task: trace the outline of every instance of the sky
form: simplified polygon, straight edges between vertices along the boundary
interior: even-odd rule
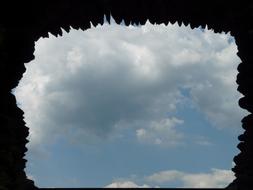
[[[14,92],[19,105],[25,112],[25,121],[30,130],[28,149],[26,156],[27,162],[26,172],[29,178],[34,180],[37,187],[224,187],[234,180],[234,175],[231,169],[233,165],[233,157],[240,152],[235,148],[238,143],[237,136],[242,132],[240,121],[247,113],[238,106],[238,99],[242,96],[236,91],[237,85],[235,81],[237,72],[236,68],[240,61],[236,54],[237,50],[233,37],[224,33],[217,34],[210,30],[198,28],[192,30],[189,26],[167,25],[153,25],[148,22],[143,26],[127,26],[123,23],[119,25],[112,21],[84,31],[72,29],[69,33],[64,32],[62,37],[55,37],[50,34],[49,38],[41,38],[36,42],[35,51],[35,59],[26,65],[26,72]]]

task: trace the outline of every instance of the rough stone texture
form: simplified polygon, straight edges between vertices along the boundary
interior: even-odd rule
[[[9,1],[1,5],[0,18],[0,69],[1,73],[0,78],[0,117],[1,121],[0,134],[0,189],[36,189],[33,182],[27,178],[24,171],[26,160],[23,158],[27,150],[25,146],[28,141],[26,139],[29,133],[29,131],[23,119],[23,111],[17,107],[15,96],[11,94],[11,90],[17,86],[25,70],[24,64],[34,59],[34,42],[41,37],[48,37],[49,32],[56,36],[62,35],[62,29],[69,32],[70,28],[86,30],[90,27],[90,21],[95,27],[98,23],[103,24],[104,14],[110,23],[110,15],[112,15],[118,24],[124,19],[126,25],[137,23],[144,24],[149,19],[151,23],[177,23],[186,25],[190,24],[191,28],[199,27],[199,26],[211,28],[216,32],[230,32],[235,38],[239,50],[238,55],[242,61],[238,68],[239,73],[237,77],[238,89],[244,96],[239,102],[240,106],[252,113],[253,111],[253,89],[251,89],[253,82],[253,77],[252,73],[253,69],[253,3],[248,0],[234,2],[226,0],[201,1],[193,0],[91,0],[69,0],[39,1],[30,2],[26,1],[21,1],[13,2]],[[237,178],[226,188],[240,190],[249,190],[253,185],[253,115],[251,114],[242,119],[242,126],[245,130],[244,134],[240,135],[238,138],[241,142],[237,145],[241,153],[233,158],[236,164],[233,170]]]

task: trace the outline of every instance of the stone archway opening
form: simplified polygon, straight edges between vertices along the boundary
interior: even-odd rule
[[[207,60],[203,59],[200,59],[201,56],[198,55],[198,53],[200,54],[202,53],[202,57],[205,57],[209,54],[208,52],[204,53],[205,56],[203,56],[203,53],[202,51],[196,53],[196,51],[188,52],[188,51],[190,47],[189,43],[196,43],[196,41],[188,39],[189,36],[186,36],[187,32],[184,33],[185,36],[181,39],[181,43],[186,46],[188,45],[189,47],[185,48],[182,54],[182,50],[181,53],[177,53],[174,57],[175,58],[167,57],[163,60],[171,60],[173,66],[168,70],[175,70],[172,72],[184,73],[184,75],[186,70],[183,69],[183,70],[178,69],[188,62],[191,64],[197,64],[201,62],[206,62],[204,63],[207,65],[203,66],[203,68],[213,63],[207,63],[209,62],[208,58]],[[149,65],[148,61],[152,60],[152,55],[151,57],[146,55],[149,50],[150,49],[146,49],[146,51],[144,51],[145,49],[137,47],[139,46],[135,44],[135,45],[130,46],[128,45],[132,43],[125,43],[125,48],[120,54],[121,54],[120,59],[117,59],[117,61],[119,61],[123,59],[122,56],[123,51],[126,50],[131,50],[128,52],[128,56],[131,54],[134,55],[134,60],[135,59],[137,59],[138,55],[145,55],[141,58],[145,60],[145,63],[143,64],[139,63],[132,66],[135,67],[136,67],[137,71],[141,70],[141,73],[137,73],[138,76],[144,77],[142,83],[146,80],[148,80],[147,76],[154,76],[152,77],[150,78],[155,80],[153,77],[158,77],[151,74],[154,73],[154,72],[156,68],[154,68],[151,66],[155,64],[151,63]],[[210,78],[206,80],[202,85],[202,83],[196,84],[189,84],[192,83],[196,83],[197,80],[199,80],[203,74],[203,73],[201,75],[199,79],[196,78],[196,79],[192,80],[190,79],[195,75],[197,75],[197,73],[193,71],[196,70],[194,67],[192,68],[187,68],[190,69],[192,73],[190,75],[186,76],[185,80],[181,87],[182,87],[182,89],[184,90],[180,91],[180,95],[185,96],[186,96],[187,92],[189,96],[190,93],[197,95],[197,88],[201,86],[208,86],[210,87],[205,89],[205,87],[202,92],[207,91],[211,92],[209,88],[213,85],[209,80],[214,80],[213,83],[217,78],[210,76]],[[67,62],[67,66],[68,70],[65,70],[65,71],[75,74],[78,69],[81,69],[80,65],[80,61],[82,56],[80,53],[80,49],[83,49],[81,48],[70,48],[70,49],[69,53],[66,53],[67,57],[68,58],[66,59],[71,61],[71,64],[68,64]],[[223,67],[224,65],[225,64],[231,62],[231,60],[222,60],[222,58],[223,56],[221,52],[219,56],[217,53],[219,52],[219,47],[220,49],[224,48],[223,50],[227,48],[215,46],[216,49],[215,52],[212,52],[213,56],[218,56],[213,59],[213,61],[222,61],[222,65],[219,66]],[[202,42],[207,43],[206,45],[210,48],[213,44],[212,45],[212,40],[214,40],[215,42],[214,37],[208,34],[204,36],[201,36]],[[223,77],[225,78],[223,82],[226,83],[226,82],[230,82],[229,80],[231,76],[226,76],[230,73],[222,73],[222,70],[220,74],[216,74],[222,78]],[[160,55],[163,55],[169,52],[168,49],[172,50],[171,51],[176,47],[170,46],[166,47],[160,47],[160,51],[162,48],[167,50],[162,54]],[[38,81],[42,83],[45,82],[47,83],[49,79],[48,78],[46,75],[41,75],[40,78],[43,81]],[[51,58],[52,59],[56,59],[53,57],[49,57],[49,59],[45,59],[46,55],[44,54],[43,53],[41,62],[49,62]],[[150,140],[156,142],[159,142],[152,138],[150,139],[146,139],[142,136],[139,135],[140,141],[141,140]],[[201,140],[203,144],[205,141],[206,145],[211,142],[206,141],[205,140],[207,139],[203,138],[200,138],[199,140],[199,144]],[[66,61],[64,58],[61,58],[61,60],[56,60],[56,64],[58,64],[60,62],[64,62],[65,65]],[[136,134],[138,138],[138,136],[137,134],[140,134],[141,130],[140,129],[143,131],[143,128],[138,128],[136,130]],[[87,54],[82,57],[88,57],[88,59],[86,59],[92,62],[92,60],[87,56],[90,54],[96,54],[94,53],[85,53]],[[44,114],[39,114],[37,109],[32,111],[30,108],[30,113],[38,113],[38,115],[42,115]],[[43,87],[37,84],[38,86],[37,92],[39,93],[43,93],[44,92],[39,92]],[[54,77],[58,78],[57,77],[57,72],[53,72],[55,73],[52,75],[51,74],[51,79]],[[201,49],[204,47],[203,44],[201,45],[197,45],[197,48],[195,49]],[[141,67],[146,63],[149,67],[147,68]],[[60,66],[53,69],[55,71],[59,70],[61,66]],[[176,120],[177,121],[179,122],[184,121],[174,117]],[[228,41],[228,46],[231,41],[230,37],[225,40],[230,41],[229,43]],[[215,69],[215,67],[219,67],[218,65],[214,65],[214,67],[209,68],[211,69]],[[25,94],[30,94],[30,98],[33,96],[31,95],[33,94],[25,92],[24,95],[25,97]],[[64,99],[64,97],[60,96],[59,98],[59,96],[55,99],[59,99],[58,100],[62,98]],[[206,71],[202,71],[207,73],[203,75],[208,75],[207,69]],[[164,76],[163,72],[157,75],[161,75]],[[164,97],[168,99],[169,98],[173,99],[173,97],[168,97]],[[198,101],[200,101],[200,97],[201,96],[197,97]],[[201,33],[200,28],[198,32],[199,35]],[[142,50],[145,52],[140,51],[139,53],[137,49]],[[158,54],[159,51],[155,52],[157,53],[150,53],[153,54]],[[102,71],[104,68],[101,66],[103,65],[100,65],[100,70],[102,67]],[[113,53],[115,57],[115,55],[116,55],[120,53]],[[62,80],[66,79],[66,76],[63,77]],[[211,114],[209,114],[209,120],[213,118],[210,118]],[[172,118],[171,116],[170,120],[168,121],[172,121],[173,116]],[[195,38],[197,37],[197,33],[195,33]],[[94,37],[90,36],[92,39],[96,39]],[[105,50],[104,48],[104,51],[111,51],[107,49]],[[189,57],[189,55],[194,55],[193,57]],[[105,61],[105,59],[103,58],[99,60],[101,60]],[[163,65],[161,68],[157,68],[161,70],[162,70]],[[172,79],[168,79],[167,82],[171,80],[173,81]],[[162,30],[161,28],[160,34],[162,34]],[[102,54],[106,54],[106,52],[102,52]],[[131,61],[129,62],[133,62],[135,61],[130,59]],[[185,89],[183,89],[183,88],[187,86],[189,86]],[[209,111],[211,111],[206,109],[206,113]],[[229,70],[226,68],[223,71]],[[40,105],[37,106],[41,108],[39,109],[42,109]],[[144,30],[141,31],[144,32],[148,32]],[[184,43],[182,40],[182,39],[186,41]],[[44,63],[45,67],[50,67],[48,66],[50,65],[46,66]],[[98,78],[97,74],[94,75]],[[156,144],[162,144],[160,143],[153,143]],[[75,41],[76,44],[79,41]],[[62,123],[61,125],[57,124],[62,127]],[[152,132],[157,132],[155,131],[149,131]],[[178,134],[174,133],[175,136]],[[226,50],[222,53],[225,55],[224,53]],[[112,65],[108,65],[110,66],[114,67]],[[199,66],[199,68],[201,67],[202,69],[202,66]],[[30,107],[31,109],[31,105],[27,107]],[[53,112],[49,112],[52,114],[53,114]],[[128,39],[123,39],[126,40],[130,40]],[[89,45],[90,49],[92,48]],[[135,54],[137,55],[135,57],[134,53]],[[129,58],[130,57],[125,57],[127,58],[125,59]],[[164,61],[159,61],[162,62],[166,62]],[[232,78],[234,77],[235,79],[235,73],[234,76]],[[31,72],[29,73],[33,73],[35,72]],[[188,81],[188,85],[187,83],[186,81]],[[214,91],[218,91],[217,89]],[[33,117],[32,115],[29,117]],[[138,38],[137,36],[136,41]],[[36,79],[35,77],[33,80]],[[217,87],[220,88],[221,86]],[[60,89],[64,90],[63,88]],[[62,109],[66,109],[66,106],[65,108]],[[214,110],[211,110],[212,111],[214,112]],[[146,40],[145,40],[146,42],[148,41]],[[100,49],[97,47],[96,47],[96,48]],[[98,54],[100,53],[98,52],[97,52]],[[55,57],[57,57],[56,54]],[[95,57],[98,58],[98,57],[99,56]],[[149,81],[152,82],[152,81],[153,80]],[[37,82],[35,81],[34,81],[35,83]],[[155,89],[151,90],[154,91],[154,90]],[[51,104],[52,105],[50,102],[49,105]],[[161,142],[161,138],[160,141],[158,141]],[[148,29],[147,27],[146,30]],[[99,42],[98,40],[97,43]],[[111,53],[113,52],[108,52]],[[188,53],[188,58],[187,56]],[[75,64],[74,66],[72,65]],[[231,100],[234,102],[232,99]],[[160,106],[161,107],[162,103]],[[158,139],[160,138],[155,138]]]
[[[237,76],[238,90],[245,96],[239,100],[239,106],[247,110],[251,113],[253,110],[251,83],[252,57],[252,26],[250,21],[252,20],[252,3],[248,1],[241,2],[217,1],[210,3],[194,1],[189,2],[175,1],[165,1],[161,0],[153,1],[116,1],[112,0],[98,1],[78,1],[72,2],[65,0],[66,1],[42,2],[39,7],[37,3],[23,2],[18,3],[7,2],[3,7],[1,14],[0,46],[1,50],[1,67],[3,70],[1,77],[1,117],[3,125],[1,129],[3,138],[2,142],[1,151],[2,155],[0,179],[1,188],[6,189],[37,189],[31,180],[28,180],[24,170],[26,161],[24,156],[27,149],[25,146],[27,142],[26,138],[29,133],[28,129],[25,125],[23,118],[24,112],[16,106],[16,100],[11,90],[17,86],[25,70],[24,64],[33,59],[34,43],[41,37],[47,36],[49,32],[55,35],[61,35],[61,28],[67,31],[72,27],[76,29],[82,28],[84,30],[90,27],[90,21],[95,25],[103,22],[103,14],[109,15],[112,14],[118,24],[124,19],[127,25],[130,23],[143,24],[148,19],[153,23],[159,23],[177,22],[187,24],[189,23],[192,28],[208,24],[215,32],[228,31],[235,37],[235,41],[238,47],[238,56],[241,58],[242,62],[238,67],[239,74]],[[251,127],[253,119],[252,113],[242,119],[242,126],[245,130],[243,134],[238,137],[240,141],[237,147],[241,151],[234,159],[235,165],[232,169],[235,173],[236,178],[228,188],[233,189],[249,189],[253,186],[252,181],[252,131]]]

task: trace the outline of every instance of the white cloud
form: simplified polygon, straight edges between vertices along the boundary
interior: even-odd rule
[[[210,169],[212,170],[208,173],[189,173],[176,170],[168,170],[155,173],[147,177],[146,176],[146,180],[152,183],[159,184],[169,184],[176,181],[183,185],[182,186],[182,187],[193,188],[223,188],[230,184],[234,179],[235,178],[233,172],[229,170],[215,169]]]
[[[141,128],[136,130],[136,135],[138,139],[142,142],[160,145],[169,146],[174,146],[180,144],[183,138],[183,134],[182,134],[176,130],[177,125],[183,124],[183,120],[178,119],[174,117],[170,118],[167,118],[157,122],[158,121],[152,121],[149,126],[145,128]]]
[[[236,69],[239,59],[236,55],[236,44],[230,42],[230,37],[224,34],[215,34],[210,31],[192,30],[188,27],[183,27],[158,25],[154,26],[149,23],[141,27],[127,27],[120,25],[105,25],[90,29],[84,32],[80,31],[72,31],[68,34],[64,33],[63,37],[57,38],[52,36],[48,39],[41,39],[36,43],[35,60],[27,65],[27,70],[16,91],[17,98],[25,112],[25,118],[31,133],[29,147],[42,142],[49,142],[60,136],[66,136],[72,141],[80,141],[84,143],[102,141],[111,136],[116,129],[123,123],[127,126],[131,126],[140,141],[159,144],[170,143],[175,144],[182,139],[182,134],[176,130],[182,118],[172,121],[179,105],[184,105],[186,100],[206,116],[213,125],[219,128],[237,128],[244,113],[236,104],[240,96],[236,89],[235,77]],[[182,89],[189,91],[189,96],[183,95]]]
[[[125,178],[126,179],[119,179],[104,187],[111,188],[111,187],[116,188],[128,188],[155,187],[160,188],[158,187],[177,188],[223,188],[229,185],[235,178],[234,173],[230,170],[213,168],[208,172],[202,172],[196,173],[192,172],[188,172],[177,170],[168,170],[160,171],[148,176],[141,177],[135,176],[134,179],[130,177],[129,179]],[[144,185],[137,185],[142,184]]]
[[[117,181],[119,182],[114,182],[104,187],[107,188],[149,188],[149,186],[145,184],[143,185],[138,185],[135,183],[131,181]]]

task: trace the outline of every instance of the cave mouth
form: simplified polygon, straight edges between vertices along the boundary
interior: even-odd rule
[[[48,62],[52,60],[56,62],[56,66],[58,63],[63,62],[66,64],[68,70],[64,70],[70,73],[70,76],[65,76],[63,74],[59,74],[56,71],[60,69],[60,67],[56,67],[53,70],[54,74],[50,75],[60,81],[65,80],[68,84],[69,89],[73,90],[74,92],[77,92],[80,90],[73,87],[76,85],[68,79],[70,76],[75,75],[79,70],[82,70],[82,59],[87,59],[86,63],[89,62],[92,62],[92,58],[89,56],[92,53],[96,59],[99,59],[102,62],[106,62],[106,59],[109,59],[109,55],[113,55],[114,57],[112,61],[118,62],[123,67],[121,69],[115,68],[115,65],[109,64],[108,62],[105,68],[103,65],[99,65],[99,68],[103,68],[96,74],[95,77],[92,75],[92,72],[96,73],[96,68],[92,68],[92,64],[89,63],[86,66],[87,71],[86,75],[90,77],[85,80],[89,80],[100,77],[104,83],[101,85],[99,83],[102,83],[97,81],[92,84],[85,84],[89,92],[92,92],[92,89],[89,85],[93,87],[95,86],[100,88],[95,90],[98,90],[99,93],[104,92],[99,90],[103,89],[106,85],[107,89],[115,90],[115,87],[109,87],[106,81],[110,81],[110,83],[114,83],[122,86],[122,82],[125,86],[132,85],[136,88],[132,89],[131,93],[135,94],[137,90],[142,89],[144,91],[146,90],[150,95],[154,90],[150,90],[143,88],[143,83],[146,85],[159,82],[159,77],[161,74],[164,77],[163,73],[160,72],[169,68],[166,68],[166,64],[164,64],[164,60],[171,60],[173,62],[172,67],[169,70],[174,71],[170,73],[171,76],[173,73],[184,73],[186,70],[182,69],[182,66],[185,66],[187,69],[191,70],[192,74],[187,76],[185,79],[180,79],[185,81],[179,81],[182,86],[180,87],[172,87],[177,90],[171,96],[165,96],[165,98],[174,98],[173,96],[176,96],[188,98],[189,96],[197,96],[197,97],[194,103],[197,104],[198,101],[200,107],[198,108],[195,106],[195,109],[201,109],[201,106],[204,106],[205,103],[208,102],[203,100],[203,97],[200,97],[208,94],[204,94],[205,91],[212,92],[213,83],[209,81],[212,79],[214,83],[218,83],[217,80],[222,80],[223,85],[232,85],[230,83],[231,81],[231,73],[223,73],[222,72],[218,74],[217,67],[223,67],[223,72],[225,72],[226,69],[224,69],[226,63],[232,58],[227,55],[227,51],[232,51],[229,48],[227,49],[222,46],[221,47],[216,47],[217,52],[213,52],[212,56],[217,56],[212,59],[216,61],[220,61],[225,64],[215,65],[209,69],[214,69],[215,73],[221,77],[209,76],[210,78],[202,83],[199,84],[191,84],[191,83],[196,83],[204,76],[208,76],[208,70],[203,70],[203,73],[193,72],[197,70],[193,68],[194,62],[205,62],[206,64],[209,63],[209,66],[211,63],[207,62],[211,60],[205,60],[200,58],[208,56],[208,53],[205,54],[205,56],[202,56],[197,55],[204,52],[197,51],[204,47],[203,44],[199,44],[194,40],[191,42],[191,40],[184,36],[177,42],[182,43],[183,45],[188,46],[177,54],[178,55],[172,58],[163,60],[163,63],[158,70],[154,64],[155,60],[159,59],[152,54],[159,54],[161,57],[165,55],[169,48],[171,50],[176,49],[176,46],[170,46],[166,48],[166,46],[164,48],[161,46],[160,49],[156,49],[156,53],[150,53],[150,49],[146,47],[142,43],[142,46],[132,45],[128,42],[129,38],[127,38],[129,36],[126,34],[120,38],[124,42],[123,49],[122,46],[116,46],[119,45],[119,42],[114,42],[111,41],[106,42],[111,45],[117,47],[113,49],[122,50],[119,53],[108,49],[108,44],[103,44],[105,46],[104,49],[98,49],[102,51],[97,51],[91,48],[91,46],[86,45],[90,43],[88,39],[92,36],[88,36],[86,42],[85,47],[87,52],[88,50],[92,52],[83,56],[80,52],[84,47],[79,44],[82,48],[77,47],[73,48],[69,47],[69,51],[66,53],[67,56],[60,56],[59,60],[56,60],[57,54],[51,55],[47,60],[46,56],[42,56],[41,62]],[[56,85],[60,83],[55,82],[55,80],[50,81],[50,76],[48,77],[41,74],[39,70],[38,72],[32,72],[39,75],[40,77],[36,77],[32,79],[36,79],[33,87],[28,85],[26,89],[31,89],[34,91],[35,88],[38,94],[36,94],[45,98],[45,95],[48,96],[48,93],[43,92],[43,88],[48,88],[52,90],[50,98],[52,99],[45,99],[50,101],[44,101],[47,106],[51,105],[50,101],[60,100],[61,99],[64,100],[59,102],[58,103],[59,110],[67,110],[64,104],[66,98],[69,99],[73,94],[70,93],[70,96],[62,96],[61,92],[66,90],[65,89]],[[117,112],[121,118],[123,114],[124,117],[128,117],[133,120],[136,119],[135,116],[131,112],[135,113],[136,107],[130,107],[127,114],[127,111],[122,113],[122,110],[118,106],[113,112],[114,114],[107,113],[107,110],[111,110],[107,107],[107,109],[104,109],[103,114],[99,116],[102,116],[103,120],[101,122],[95,123],[94,119],[89,121],[87,125],[101,125],[102,122],[106,120],[103,116],[106,112],[107,117],[113,120],[111,122],[108,121],[108,126],[116,120],[114,120],[112,115],[115,115]],[[162,144],[163,140],[169,141],[169,139],[159,139],[152,136],[151,138],[150,135],[146,137],[147,129],[142,127],[139,128],[135,128],[135,132],[136,137],[139,137],[142,142],[142,145],[147,143],[146,141],[151,141],[156,147],[157,145]],[[173,124],[170,124],[174,122],[174,125],[184,123],[182,119],[172,117],[174,115],[170,113],[168,115],[172,116],[168,118],[164,118],[158,122],[158,121],[153,121],[153,125],[150,124],[150,128],[148,128],[153,133],[157,132],[155,129],[159,128],[159,126],[168,124],[168,128],[171,127]],[[73,107],[67,109],[70,109],[70,111],[64,118],[62,115],[57,115],[55,112],[51,110],[52,108],[49,109],[49,112],[51,115],[60,120],[65,120],[66,123],[69,123],[68,126],[71,126],[71,122],[78,120],[73,114],[73,118],[68,118],[67,115],[72,112],[71,109],[75,109],[79,110],[78,104],[73,104]],[[127,55],[124,55],[126,60],[130,60],[130,62],[135,63],[133,66],[134,69],[127,68],[124,62],[122,62],[122,55],[127,50]],[[202,40],[205,42],[208,48],[206,50],[212,46],[213,46],[211,37],[210,39],[207,38],[211,36],[202,36]],[[212,114],[207,114],[210,113],[210,110],[205,110],[207,119],[205,120],[206,123],[212,119],[212,117],[215,118],[215,113],[210,107]],[[112,106],[113,102],[117,101],[117,104],[122,104],[122,98],[114,97],[115,98],[109,99]],[[127,94],[129,91],[123,88],[117,88],[117,92],[121,91],[122,93],[119,93],[118,96],[121,97],[122,95]],[[120,120],[116,123],[115,126],[118,126],[123,123],[123,125],[128,126],[130,124],[123,120]],[[99,40],[96,37],[93,37],[93,43],[101,45],[101,40],[104,39],[102,38]],[[95,103],[99,102],[101,105],[107,106],[108,102],[100,102],[101,95],[97,98]],[[95,132],[89,129],[85,131],[85,133],[92,134],[95,133],[98,136],[102,134],[96,131]],[[102,107],[98,107],[98,109],[93,110],[95,112],[87,113],[90,117],[93,117],[96,111],[103,109]],[[126,102],[129,104],[133,102],[139,102],[135,100],[124,99],[123,103]],[[202,141],[202,143],[206,143],[207,146],[211,142],[203,141],[207,139],[201,137],[197,140]],[[162,88],[162,85],[165,85],[164,82],[159,83],[160,87],[154,87],[158,92]],[[126,81],[124,74],[127,72],[117,72],[122,70],[126,71],[127,70],[129,75]],[[90,94],[87,103],[93,98],[96,98],[96,94]],[[227,45],[229,45],[234,40],[232,38],[227,38]],[[158,48],[156,46],[160,46],[152,42],[150,43],[151,47],[153,45],[152,49]],[[172,110],[175,109],[175,105],[171,105],[165,101],[166,104],[168,107],[171,107]],[[129,30],[134,30],[141,26],[130,26]],[[149,32],[147,30],[151,28],[147,28],[141,31],[143,36],[145,33]],[[200,46],[196,48],[196,51],[192,51],[191,45]],[[46,68],[51,66],[45,65],[42,71],[43,72],[51,68]],[[55,85],[51,87],[47,87],[49,81]],[[108,92],[106,94],[107,98],[111,97],[113,95]],[[44,51],[47,51],[46,45],[42,43],[42,50],[44,45]],[[177,81],[175,78],[166,78],[167,82],[171,80],[173,81],[173,79]],[[159,104],[160,99],[147,99],[150,100],[158,101],[158,105],[162,106]],[[145,120],[143,113],[136,113],[143,117],[141,120]],[[222,55],[223,52],[228,60],[222,59]],[[212,125],[216,127],[221,124],[218,122],[218,124],[214,122]],[[201,96],[198,97],[196,93],[199,91],[202,92]],[[163,98],[163,95],[168,92],[161,92],[161,96],[158,97]],[[135,79],[136,81],[129,81],[129,76],[133,77],[131,79]],[[180,137],[175,131],[171,131],[174,135]],[[34,97],[36,104],[39,104],[40,101],[36,100],[36,97]],[[109,78],[117,74],[118,78]],[[146,116],[148,118],[152,116],[155,112]],[[55,46],[58,47],[59,51],[61,51],[61,45]],[[163,31],[162,29],[156,33],[161,34]],[[80,81],[82,79],[80,74],[78,80],[75,81]],[[147,114],[145,110],[150,108],[144,108],[144,115]],[[138,42],[139,38],[135,37],[135,42]],[[95,104],[89,105],[91,109],[94,105],[99,106]],[[145,63],[142,63],[141,59],[145,59]],[[197,66],[200,68],[204,69],[204,67],[202,68],[201,64]],[[152,109],[159,110],[159,106]],[[31,128],[31,135],[35,134]],[[68,131],[69,129],[65,128],[66,131],[68,131],[68,134],[72,133]],[[120,55],[119,59],[115,58],[117,55]],[[219,89],[222,89],[223,86],[220,84]],[[162,135],[161,131],[158,132],[158,135]],[[58,92],[54,91],[54,88],[58,89]],[[140,95],[138,98],[141,99],[143,96]],[[78,40],[75,41],[75,44],[78,44]],[[194,55],[187,58],[187,55]],[[93,29],[92,28],[86,31],[88,32]],[[107,69],[108,67],[112,69],[109,71]],[[80,125],[80,123],[84,123],[80,121],[77,122]],[[107,137],[102,135],[102,139]],[[73,185],[77,182],[73,180]],[[185,63],[190,62],[189,66]],[[232,77],[235,81],[235,75]],[[34,106],[36,110],[36,106],[40,106],[40,105],[36,105]],[[40,114],[40,117],[44,116],[43,114]],[[52,133],[55,133],[56,131],[52,130]],[[121,80],[116,81],[119,77]],[[193,173],[189,172],[188,176]],[[235,69],[236,65],[233,65],[233,67]],[[39,83],[35,83],[37,79]],[[140,82],[139,87],[137,81]],[[111,37],[116,36],[111,34]],[[220,50],[225,50],[221,53]],[[188,79],[191,82],[187,83]],[[188,115],[191,110],[188,110]],[[83,133],[82,129],[79,132]],[[35,57],[37,57],[35,50]],[[211,98],[210,101],[215,100]],[[231,106],[226,104],[224,106]],[[204,109],[202,108],[202,112],[204,112]],[[225,129],[218,129],[221,131]],[[48,186],[55,186],[54,184]],[[111,72],[110,71],[115,71],[115,73]],[[89,135],[84,136],[87,138]],[[203,28],[201,32],[204,32]],[[72,64],[68,64],[70,61]],[[22,88],[22,82],[20,82]],[[224,101],[223,97],[221,101]],[[163,102],[165,99],[161,99]],[[141,103],[139,106],[143,106]],[[143,124],[139,122],[139,125]],[[56,147],[52,147],[55,150]],[[145,41],[147,44],[148,40]],[[165,49],[164,53],[162,50]],[[33,113],[37,112],[34,110]],[[224,38],[224,33],[222,38]],[[237,60],[239,65],[239,60]],[[95,63],[99,61],[94,61]],[[194,80],[192,78],[196,77]],[[237,102],[237,100],[232,102]],[[32,118],[32,116],[27,116]],[[27,122],[29,127],[29,122]],[[164,129],[160,127],[163,131]],[[171,143],[178,144],[174,142]],[[235,142],[233,144],[238,144]],[[145,66],[148,64],[148,67]],[[26,111],[23,107],[23,110]],[[76,140],[73,137],[74,141]],[[197,38],[197,34],[195,34]],[[30,98],[34,96],[30,96]],[[183,113],[187,115],[187,113]],[[241,118],[241,114],[239,118]],[[36,123],[40,125],[40,123]],[[149,146],[150,142],[148,142]],[[45,86],[42,85],[45,84]],[[214,106],[214,104],[211,105]],[[231,112],[228,112],[230,114]],[[195,116],[197,118],[198,116]]]

